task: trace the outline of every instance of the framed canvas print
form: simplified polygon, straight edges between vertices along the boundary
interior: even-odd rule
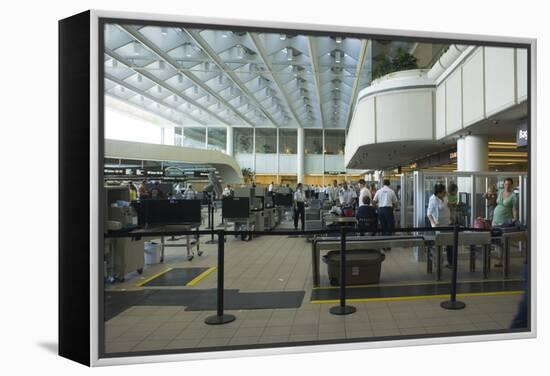
[[[534,182],[536,122],[536,41],[531,39],[315,25],[216,19],[90,10],[59,21],[59,354],[89,366],[319,351],[526,338],[535,337],[536,195]]]

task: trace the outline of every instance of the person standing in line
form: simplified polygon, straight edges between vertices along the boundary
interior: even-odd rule
[[[492,226],[495,227],[512,225],[517,221],[518,215],[519,200],[517,196],[513,191],[513,179],[508,177],[504,179],[504,189],[497,195],[496,204],[493,214]],[[503,249],[499,245],[498,250],[498,257],[500,261],[493,266],[497,267],[502,267],[502,259]]]
[[[230,197],[232,196],[232,192],[231,187],[230,185],[227,185],[224,189],[222,193],[222,197]]]
[[[147,182],[146,180],[143,180],[138,190],[138,198],[141,200],[145,199],[150,198],[150,196],[146,186]]]
[[[298,228],[298,218],[300,215],[301,223],[301,228],[303,232],[305,228],[305,205],[306,197],[304,192],[302,183],[298,183],[296,190],[294,194],[294,227],[296,231]]]
[[[359,207],[360,207],[367,204],[364,203],[364,197],[368,197],[369,199],[369,206],[372,199],[372,197],[370,192],[366,185],[366,181],[364,179],[360,179],[358,182],[359,186],[359,200],[358,198],[359,203]]]
[[[332,186],[328,189],[329,200],[334,204],[335,204],[338,202],[339,196],[339,188],[337,182],[337,180],[333,180]]]
[[[138,197],[138,192],[136,186],[132,183],[134,182],[128,182],[128,186],[130,195],[130,201],[136,201]]]
[[[378,213],[382,230],[382,235],[391,235],[394,231],[395,224],[395,220],[394,216],[393,209],[397,202],[397,198],[393,190],[389,187],[390,181],[386,178],[383,182],[383,187],[379,190],[376,193],[373,200],[378,206]]]
[[[273,195],[274,182],[273,181],[269,184],[268,189],[268,193],[269,195]]]
[[[342,184],[342,188],[340,189],[339,194],[340,205],[343,207],[351,207],[354,199],[357,197],[355,192],[351,187],[347,187],[349,186],[345,180]]]
[[[378,215],[375,208],[371,206],[371,200],[369,196],[363,195],[361,204],[358,209],[356,214],[356,218],[358,222],[358,228],[362,237],[365,232],[369,233],[374,236],[377,232],[378,220]]]
[[[377,191],[376,186],[374,183],[371,183],[370,186],[370,190],[371,198],[374,198],[376,194]]]
[[[183,199],[186,200],[194,200],[196,197],[196,193],[193,189],[192,185],[190,184],[189,184],[183,195]]]
[[[497,204],[497,192],[496,187],[493,183],[489,189],[488,191],[483,194],[483,197],[486,201],[487,210],[488,214],[488,219],[492,222],[494,210],[496,208]]]
[[[446,190],[444,184],[436,184],[434,187],[434,192],[429,200],[427,212],[427,216],[432,227],[443,227],[450,226],[451,214],[446,196]],[[452,246],[446,246],[447,268],[452,268],[453,262],[452,258],[453,248]]]

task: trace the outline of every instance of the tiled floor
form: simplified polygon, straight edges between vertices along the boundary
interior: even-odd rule
[[[311,291],[311,245],[302,238],[264,236],[245,242],[232,238],[226,242],[225,251],[226,259],[225,288],[246,291],[291,291],[304,290],[306,294],[301,306],[296,309],[280,309],[228,311],[238,318],[232,323],[215,326],[206,325],[203,320],[215,312],[186,311],[184,306],[133,306],[105,323],[105,349],[108,353],[256,344],[405,335],[445,333],[478,330],[507,329],[515,314],[521,295],[513,294],[490,296],[475,296],[459,298],[467,304],[466,310],[450,311],[440,308],[441,298],[353,303],[358,312],[347,316],[333,316],[328,309],[335,304],[315,304],[309,302]],[[382,284],[412,283],[433,280],[433,275],[426,274],[426,264],[413,261],[411,249],[394,249],[386,255],[382,268]],[[204,255],[188,262],[183,248],[167,248],[164,264],[148,267],[142,275],[131,276],[126,282],[107,286],[107,289],[132,290],[139,281],[169,267],[202,266],[217,266],[216,245],[201,244]],[[167,289],[206,289],[216,287],[217,273],[212,273],[192,287],[161,287]],[[469,273],[465,259],[459,271],[461,280],[480,280],[480,272]],[[521,260],[514,258],[513,276],[519,276]],[[328,286],[326,270],[323,264],[321,285]],[[501,269],[492,269],[491,279],[501,278]],[[448,281],[450,273],[445,269],[443,278]]]

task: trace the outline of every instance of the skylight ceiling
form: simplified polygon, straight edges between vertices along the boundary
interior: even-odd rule
[[[377,42],[352,38],[249,32],[171,27],[106,24],[105,29],[105,93],[158,115],[178,125],[233,126],[344,129],[349,123],[358,91],[371,83],[373,51],[377,51]],[[415,44],[408,42],[390,42],[409,51]]]

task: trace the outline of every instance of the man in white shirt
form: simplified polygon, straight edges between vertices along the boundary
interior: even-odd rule
[[[377,191],[374,197],[373,201],[376,202],[379,209],[378,211],[380,222],[382,229],[382,235],[390,235],[393,233],[395,225],[395,220],[393,210],[394,205],[397,203],[397,198],[393,190],[389,187],[390,181],[386,178],[383,182],[383,187]]]
[[[348,186],[346,181],[344,181],[342,187],[339,192],[339,198],[341,206],[346,207],[352,206],[353,200],[358,197],[357,196],[354,190]]]
[[[273,193],[274,182],[271,182],[268,187],[269,196],[270,195],[274,194]]]
[[[360,179],[358,182],[360,191],[358,200],[359,202],[359,206],[361,206],[365,205],[363,199],[366,195],[372,202],[372,197],[370,192],[366,185],[366,181],[364,179]]]
[[[298,227],[298,217],[301,216],[301,228],[303,232],[305,228],[305,205],[306,197],[305,193],[303,189],[302,183],[298,183],[296,190],[294,194],[294,227],[297,231]]]
[[[186,200],[194,200],[196,197],[196,193],[192,188],[192,186],[193,185],[189,184],[183,195],[183,199]]]
[[[333,183],[331,187],[328,187],[328,191],[329,201],[335,203],[338,201],[339,197],[339,188],[336,180],[333,180]]]
[[[230,197],[232,195],[231,190],[231,189],[230,185],[227,185],[224,189],[222,193],[222,196],[225,197]]]

